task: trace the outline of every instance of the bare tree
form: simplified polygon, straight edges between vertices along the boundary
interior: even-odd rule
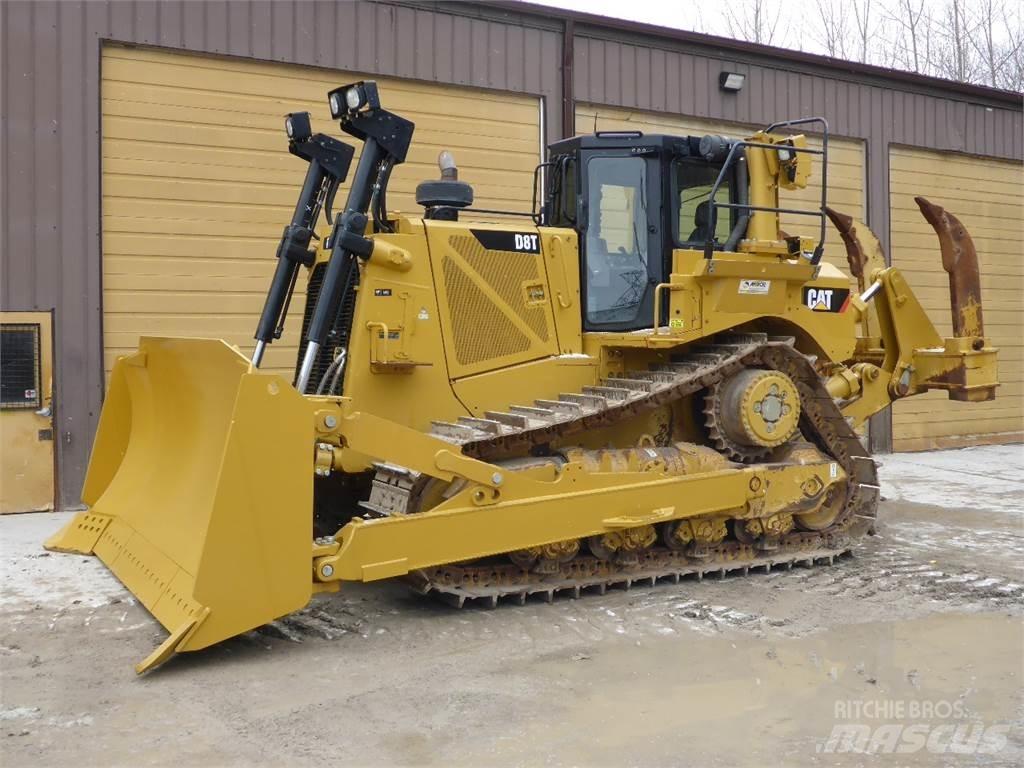
[[[967,0],[949,0],[937,20],[935,31],[937,40],[931,63],[938,76],[962,82],[978,82],[981,71],[980,62],[974,46],[971,41],[977,30],[977,25],[972,14],[968,8]]]
[[[1010,58],[1004,68],[1001,87],[1019,92],[1024,91],[1024,29],[1022,25],[1024,21],[1019,10],[1014,24],[1008,24],[1010,35],[1008,46],[1011,50]]]
[[[1015,60],[1019,63],[1021,50],[1024,39],[1020,29],[1020,17],[1014,18],[1006,6],[996,7],[992,0],[979,0],[975,22],[974,34],[969,37],[969,42],[978,58],[984,77],[985,83],[994,87],[1019,87],[1021,83],[1020,77],[1014,78],[1012,70]]]
[[[930,64],[933,20],[930,13],[928,0],[897,0],[895,6],[886,13],[885,26],[891,33],[887,38],[887,43],[891,50],[891,65],[898,68],[921,73],[928,71]]]
[[[832,57],[907,70],[944,78],[1020,91],[1024,90],[1024,7],[1016,0],[814,0],[814,13],[794,17],[794,7],[779,0],[724,0],[719,18],[730,37],[768,45],[786,46],[792,29],[799,45],[809,39],[816,48]],[[699,28],[712,27],[714,19],[698,18]]]
[[[850,33],[849,16],[844,7],[830,0],[816,0],[816,5],[820,27],[815,36],[828,55],[835,58],[848,59],[848,45],[850,41]]]
[[[852,0],[851,4],[854,17],[854,25],[856,36],[856,45],[855,52],[856,60],[860,62],[868,62],[872,46],[876,24],[872,13],[873,7],[873,0]]]
[[[782,17],[782,3],[773,3],[768,0],[750,0],[744,3],[724,3],[724,13],[727,31],[730,37],[766,45],[784,45],[787,29],[784,25],[780,34],[780,21]]]

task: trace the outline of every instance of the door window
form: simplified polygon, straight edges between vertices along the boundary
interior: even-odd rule
[[[679,203],[677,242],[692,245],[703,245],[708,237],[711,219],[709,196],[721,169],[721,165],[711,165],[703,161],[688,159],[679,159],[674,164],[674,174]],[[722,244],[728,239],[731,228],[732,217],[728,208],[719,208],[713,239]],[[726,175],[716,194],[715,201],[721,203],[730,203],[730,176]]]
[[[630,323],[637,320],[648,286],[647,167],[644,159],[637,157],[594,157],[587,163],[589,214],[586,237],[586,273],[587,321],[594,324]]]

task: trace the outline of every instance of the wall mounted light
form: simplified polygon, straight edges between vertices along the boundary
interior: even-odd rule
[[[745,82],[745,75],[740,73],[725,72],[721,72],[719,78],[719,86],[722,91],[737,92],[741,90]]]

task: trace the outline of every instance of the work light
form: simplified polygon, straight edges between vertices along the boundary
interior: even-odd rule
[[[298,112],[286,115],[285,124],[286,134],[290,140],[299,142],[306,141],[311,135],[311,129],[310,114],[307,112]]]
[[[745,75],[741,73],[728,72],[722,71],[719,77],[719,86],[721,90],[732,92],[738,92],[743,88],[745,81]]]
[[[340,119],[347,115],[354,115],[362,111],[380,109],[380,104],[376,84],[372,81],[362,81],[340,87],[329,93],[329,104],[333,118]]]

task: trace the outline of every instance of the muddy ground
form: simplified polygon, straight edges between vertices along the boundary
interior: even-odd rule
[[[356,585],[314,603],[295,617],[203,652],[182,655],[152,674],[136,679],[132,669],[166,634],[92,558],[42,553],[37,544],[67,516],[50,514],[0,518],[3,585],[0,595],[0,761],[5,766],[173,765],[177,766],[420,765],[457,766],[1024,765],[1024,710],[1020,691],[1024,665],[1024,448],[1013,446],[885,457],[879,533],[835,565],[617,591],[584,599],[460,611],[414,595],[398,584]]]

